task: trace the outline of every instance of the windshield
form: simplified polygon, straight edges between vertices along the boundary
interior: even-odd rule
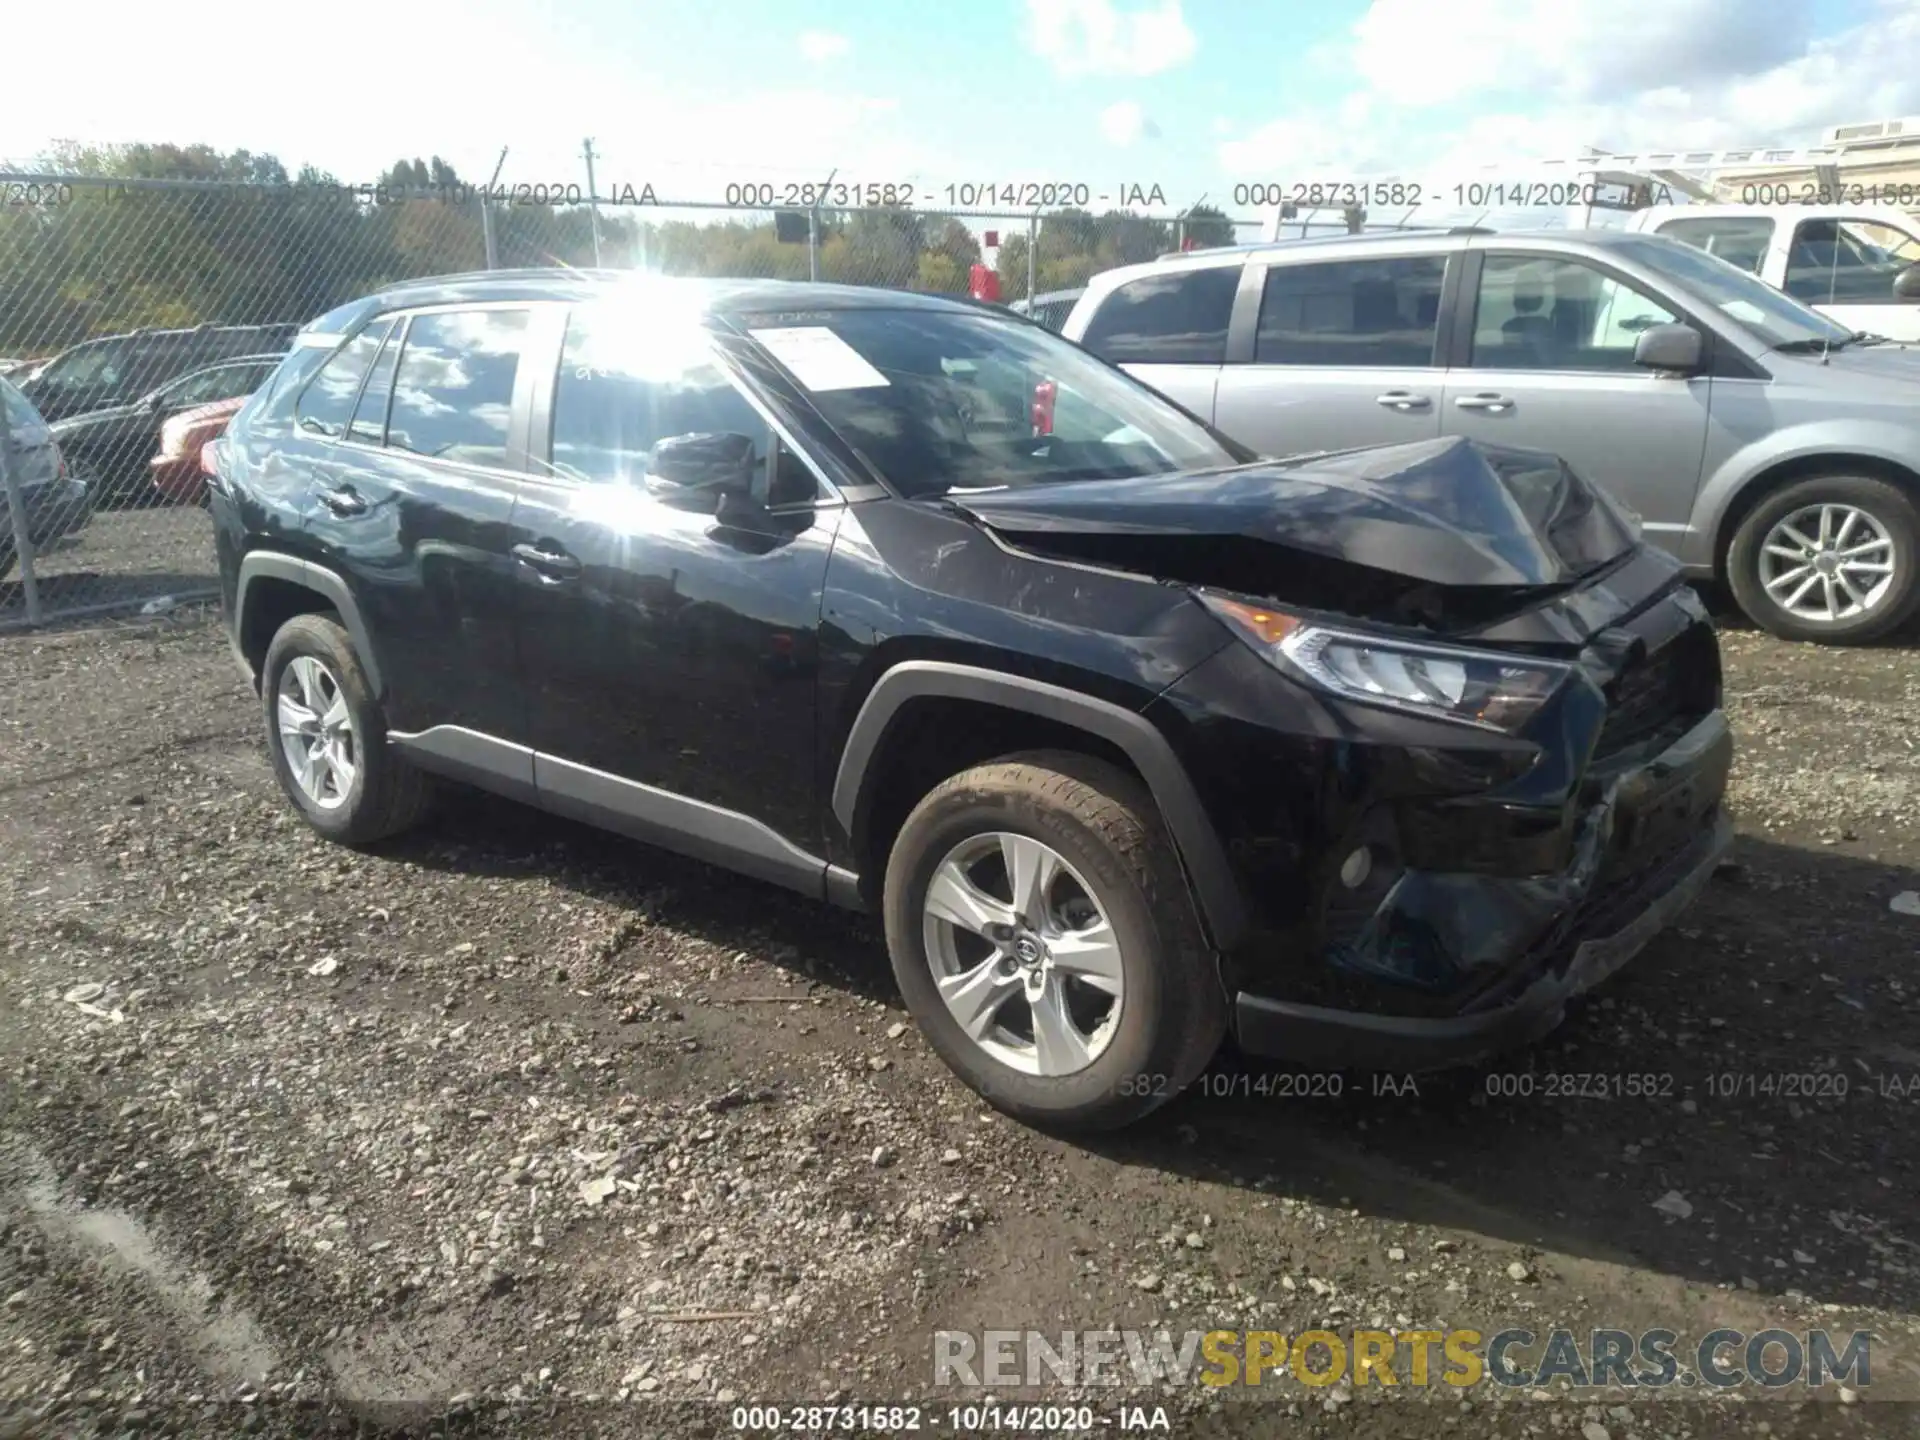
[[[928,309],[850,309],[770,316],[768,326],[747,318],[748,333],[794,377],[831,428],[900,494],[908,498],[1065,480],[1130,478],[1245,463],[1254,457],[1137,382],[1042,329],[974,313]]]
[[[1836,344],[1847,341],[1853,332],[1726,261],[1680,241],[1653,236],[1635,236],[1615,242],[1621,253],[1657,272],[1736,323],[1770,347]]]
[[[36,386],[44,390],[88,390],[109,388],[118,384],[121,378],[121,363],[127,350],[124,340],[80,346],[53,360],[35,379]]]

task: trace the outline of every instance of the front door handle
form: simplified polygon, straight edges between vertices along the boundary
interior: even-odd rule
[[[1495,393],[1483,393],[1474,395],[1457,397],[1455,403],[1459,409],[1501,413],[1513,408],[1513,401],[1508,397]]]
[[[364,513],[368,507],[366,502],[351,485],[343,485],[334,489],[322,491],[319,496],[322,503],[336,516],[346,517]]]
[[[551,579],[565,579],[579,574],[582,568],[581,561],[566,553],[547,550],[533,544],[520,544],[512,547],[510,554],[516,559]]]
[[[1384,407],[1404,413],[1429,408],[1431,403],[1430,397],[1403,390],[1396,390],[1384,393],[1376,397],[1376,403]]]

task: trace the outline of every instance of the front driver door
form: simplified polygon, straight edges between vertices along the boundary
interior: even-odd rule
[[[1689,522],[1707,436],[1711,380],[1707,375],[1679,378],[1660,375],[1634,364],[1634,346],[1644,329],[1684,318],[1622,278],[1559,253],[1487,252],[1472,294],[1471,345],[1463,366],[1447,372],[1441,433],[1554,452],[1641,515],[1649,539],[1677,550]]]
[[[531,470],[514,517],[519,567],[518,633],[540,798],[549,807],[784,883],[818,883],[822,840],[814,772],[815,672],[824,578],[841,508],[783,443],[716,354],[706,333],[601,305],[581,305],[568,321],[548,413],[535,417]],[[754,495],[727,497],[671,490],[649,474],[649,458],[658,441],[693,433],[751,438]]]

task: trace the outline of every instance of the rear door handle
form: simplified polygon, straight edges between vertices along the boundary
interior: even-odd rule
[[[351,485],[343,485],[334,489],[322,491],[319,496],[322,503],[335,515],[345,517],[364,513],[368,507],[366,502]]]
[[[563,552],[550,551],[533,544],[520,544],[512,547],[511,553],[516,559],[551,579],[559,580],[578,575],[582,569],[582,564],[578,559]]]
[[[1504,412],[1514,406],[1510,398],[1494,393],[1483,393],[1475,395],[1457,397],[1455,403],[1458,408],[1496,413]]]
[[[1431,403],[1430,397],[1403,390],[1396,390],[1384,393],[1376,397],[1376,403],[1386,408],[1404,412],[1428,409]]]

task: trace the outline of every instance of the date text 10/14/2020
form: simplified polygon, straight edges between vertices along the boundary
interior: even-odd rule
[[[1109,1430],[1172,1433],[1172,1420],[1166,1407],[1155,1405],[1121,1405],[1109,1411],[1089,1405],[1025,1404],[1008,1402],[953,1405],[943,1409],[919,1405],[736,1405],[730,1415],[732,1429],[745,1432],[819,1434],[841,1432],[902,1433],[925,1431],[956,1433],[1024,1433],[1049,1436]]]
[[[932,185],[909,181],[865,181],[854,179],[823,182],[735,182],[724,187],[723,198],[727,206],[763,209],[811,209],[914,208],[971,210],[999,208],[1012,210],[1083,209],[1094,207],[1145,209],[1167,206],[1166,190],[1158,183],[1126,181],[1103,184],[1069,180],[1005,182],[986,180]]]
[[[1236,207],[1270,208],[1275,206],[1306,210],[1366,207],[1413,210],[1425,206],[1447,209],[1493,210],[1607,205],[1611,208],[1637,209],[1674,203],[1674,196],[1668,186],[1651,182],[1628,186],[1594,181],[1469,181],[1449,185],[1397,180],[1332,180],[1324,181],[1260,181],[1235,183],[1230,194]]]

